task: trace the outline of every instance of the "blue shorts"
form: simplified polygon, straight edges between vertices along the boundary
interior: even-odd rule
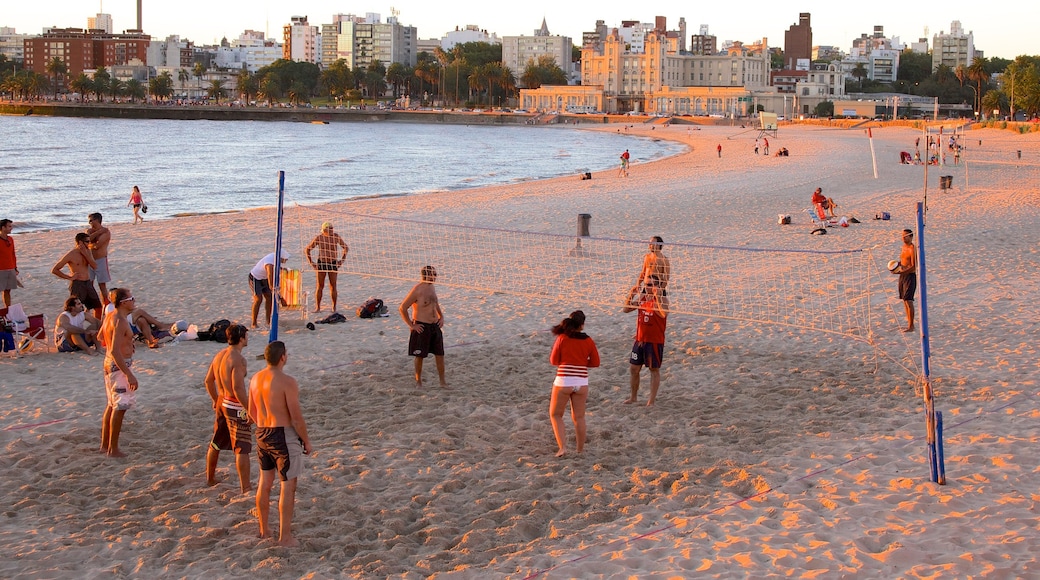
[[[649,343],[636,341],[633,345],[630,357],[630,364],[638,366],[645,366],[651,369],[659,369],[662,365],[664,344],[662,343]]]

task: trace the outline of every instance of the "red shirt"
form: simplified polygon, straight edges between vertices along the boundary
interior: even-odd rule
[[[635,341],[656,344],[664,344],[665,340],[666,316],[659,314],[654,308],[654,300],[650,298],[646,298],[640,304],[638,312],[637,327]]]
[[[17,269],[17,265],[15,253],[15,246],[13,238],[8,235],[6,239],[0,237],[0,271],[7,270],[13,270]]]
[[[559,335],[554,344],[550,357],[550,363],[557,366],[557,376],[582,377],[588,377],[587,369],[591,367],[598,367],[600,363],[599,353],[593,340],[589,337],[581,338],[573,338],[566,335]]]

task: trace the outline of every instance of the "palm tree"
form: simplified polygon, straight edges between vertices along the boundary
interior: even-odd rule
[[[256,77],[244,69],[239,74],[236,81],[236,89],[240,95],[244,96],[245,102],[247,106],[253,101],[251,97],[257,93],[257,82]]]
[[[975,108],[976,111],[982,111],[982,97],[984,96],[985,88],[990,78],[990,75],[987,68],[988,63],[988,59],[984,57],[976,57],[972,63],[968,68],[967,74],[969,79],[975,81],[977,85]]]
[[[280,85],[277,78],[273,73],[269,73],[262,78],[258,84],[258,94],[262,96],[268,103],[269,105],[273,105],[276,100],[280,97],[281,92]]]
[[[123,95],[125,91],[125,83],[116,78],[112,78],[109,83],[108,92],[111,96],[114,103],[119,96]]]
[[[129,97],[131,103],[136,103],[137,99],[145,99],[145,89],[142,83],[136,79],[131,78],[124,83],[124,94]]]
[[[321,82],[327,94],[331,97],[342,103],[347,91],[353,88],[354,84],[353,74],[349,67],[344,59],[338,59],[321,73]]]
[[[103,97],[108,91],[110,83],[112,79],[110,74],[103,65],[96,70],[93,76],[93,91],[97,96],[99,102],[103,102]]]
[[[72,91],[79,94],[81,101],[94,91],[93,86],[93,82],[87,74],[81,73],[80,75],[70,81],[69,86]]]
[[[434,51],[434,55],[440,66],[441,81],[438,85],[441,89],[440,93],[442,102],[445,100],[444,88],[445,84],[445,77],[447,66],[450,61],[450,56],[440,47],[435,47]]]
[[[68,70],[67,66],[61,58],[54,56],[47,64],[46,69],[48,73],[54,75],[54,95],[56,100],[59,87],[59,77],[63,77],[67,74]]]
[[[173,78],[169,72],[165,71],[149,81],[149,92],[158,100],[168,99],[172,96],[174,91],[173,86]]]
[[[865,67],[864,63],[857,63],[856,67],[851,71],[852,76],[859,80],[860,88],[861,93],[863,89],[864,79],[868,76],[868,72]]]
[[[394,62],[386,69],[386,81],[393,86],[393,96],[396,100],[400,95],[400,87],[407,82],[408,78],[413,72],[403,64]]]
[[[207,70],[205,65],[200,62],[196,62],[193,67],[193,76],[197,77],[198,85],[198,91],[201,95],[201,79],[205,74]]]
[[[222,79],[211,79],[209,88],[207,90],[208,97],[215,99],[217,104],[219,104],[221,98],[226,96],[226,91]]]
[[[936,81],[940,84],[945,84],[949,79],[951,72],[950,66],[945,64],[941,64],[936,67],[935,72],[935,77]]]
[[[435,94],[438,86],[440,71],[440,66],[436,61],[426,60],[419,61],[414,70],[416,76],[422,81],[429,84]],[[423,91],[422,87],[419,88]]]

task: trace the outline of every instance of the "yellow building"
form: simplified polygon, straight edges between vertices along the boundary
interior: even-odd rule
[[[520,108],[531,111],[567,113],[599,113],[604,112],[603,88],[598,86],[574,85],[544,85],[537,89],[520,89]]]

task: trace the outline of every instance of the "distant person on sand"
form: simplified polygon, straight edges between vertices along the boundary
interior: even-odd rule
[[[299,402],[299,387],[296,380],[284,372],[287,356],[285,345],[280,340],[267,344],[264,355],[267,366],[252,377],[249,388],[248,408],[249,416],[256,425],[257,454],[260,467],[260,474],[256,497],[256,501],[261,538],[272,538],[273,534],[269,523],[270,495],[276,472],[281,481],[279,500],[279,546],[295,547],[299,543],[293,536],[292,529],[297,483],[303,467],[303,457],[313,451]]]
[[[107,283],[111,281],[111,276],[108,263],[109,245],[111,238],[111,233],[109,229],[102,225],[102,214],[96,212],[88,215],[88,228],[86,232],[89,237],[89,246],[96,263],[90,270],[90,279],[97,282],[100,296],[103,306],[108,304],[108,292]]]
[[[721,143],[717,145],[717,149],[718,157],[721,158],[722,156],[722,147]]]
[[[811,202],[814,207],[818,208],[817,213],[820,215],[819,209],[821,209],[829,212],[832,218],[836,217],[834,210],[837,206],[833,199],[825,196],[822,193],[822,188],[817,187],[812,195]],[[821,218],[826,216],[821,214]]]
[[[69,296],[65,301],[63,311],[57,316],[54,331],[54,343],[58,352],[64,353],[82,351],[92,356],[102,354],[97,342],[97,334],[101,325],[100,320],[88,313],[80,299],[74,296]]]
[[[0,289],[4,307],[9,307],[11,303],[11,290],[18,287],[18,272],[14,241],[10,234],[13,229],[13,223],[11,219],[0,219]]]
[[[140,215],[140,211],[144,204],[142,195],[137,185],[133,186],[131,195],[127,205],[132,206],[134,218],[132,224],[143,223],[144,219],[142,215]]]
[[[261,304],[264,303],[267,325],[271,325],[272,307],[272,292],[279,292],[278,289],[271,290],[275,275],[275,253],[272,252],[260,260],[251,270],[248,278],[252,294],[252,309],[251,328],[258,328],[257,320]],[[283,265],[290,258],[290,254],[282,250],[280,258]],[[278,301],[284,307],[286,303],[278,293]]]
[[[913,243],[913,232],[909,229],[903,229],[902,234],[902,246],[899,258],[899,265],[891,272],[899,275],[898,290],[899,298],[903,301],[908,324],[902,332],[912,332],[914,328],[914,301],[917,284],[916,271],[916,249]]]
[[[600,363],[599,353],[593,340],[583,332],[586,316],[581,310],[576,310],[568,317],[552,328],[552,333],[557,336],[550,355],[550,363],[558,368],[553,385],[549,410],[552,427],[558,447],[557,458],[566,454],[566,434],[563,416],[569,400],[576,434],[576,453],[583,453],[586,436],[585,412],[589,389],[588,384],[588,368],[598,367]]]
[[[436,270],[428,265],[421,269],[421,282],[414,286],[399,307],[399,313],[410,330],[409,345],[409,354],[414,357],[415,382],[417,387],[422,387],[422,375],[423,361],[430,353],[434,355],[441,388],[447,387],[445,376],[443,334],[444,316],[434,286],[437,276]]]
[[[637,328],[630,358],[630,381],[631,395],[625,404],[636,403],[640,383],[640,372],[643,366],[649,367],[651,389],[647,406],[654,406],[660,383],[660,368],[662,363],[665,337],[665,330],[669,307],[668,299],[660,285],[660,280],[657,274],[651,274],[642,288],[637,285],[630,290],[623,312],[637,311]]]
[[[765,156],[769,156],[769,142],[767,137],[763,137],[763,155]]]
[[[663,245],[663,237],[654,235],[649,243],[649,250],[644,258],[640,274],[636,283],[637,287],[640,287],[646,283],[651,275],[656,275],[662,291],[662,295],[667,296],[667,287],[670,276],[670,264],[669,259],[662,253]]]
[[[244,325],[232,324],[226,330],[227,346],[213,358],[205,379],[205,386],[212,400],[215,413],[214,430],[206,460],[206,471],[207,485],[212,486],[217,484],[215,473],[221,450],[234,450],[235,462],[242,494],[251,491],[250,456],[252,449],[252,436],[249,409],[249,395],[246,384],[247,363],[242,354],[243,347],[248,346],[248,331]]]
[[[339,235],[335,233],[332,224],[328,222],[324,222],[321,227],[321,231],[310,243],[305,249],[305,255],[308,262],[316,272],[317,283],[314,312],[320,312],[326,275],[328,278],[333,311],[337,311],[338,292],[337,285],[339,268],[345,259],[349,251],[348,246]],[[312,259],[311,250],[318,247],[317,260]],[[339,249],[343,249],[340,255]]]
[[[76,234],[75,239],[76,246],[65,254],[53,267],[51,271],[55,276],[70,281],[70,295],[79,298],[85,307],[94,311],[94,316],[100,320],[102,303],[91,281],[89,271],[91,266],[96,266],[92,253],[88,246],[89,242],[89,235],[83,232]],[[67,265],[71,273],[67,274],[62,269]]]
[[[618,175],[618,177],[629,177],[629,171],[630,154],[628,148],[620,155],[620,165]]]
[[[104,376],[107,398],[107,404],[103,417],[101,440],[101,452],[113,457],[122,457],[126,455],[120,451],[119,441],[123,419],[126,411],[135,406],[135,397],[139,382],[132,371],[134,348],[133,334],[126,318],[134,308],[134,299],[129,289],[123,288],[112,289],[110,298],[115,307],[115,311],[105,317],[99,336],[108,349],[104,361]]]

